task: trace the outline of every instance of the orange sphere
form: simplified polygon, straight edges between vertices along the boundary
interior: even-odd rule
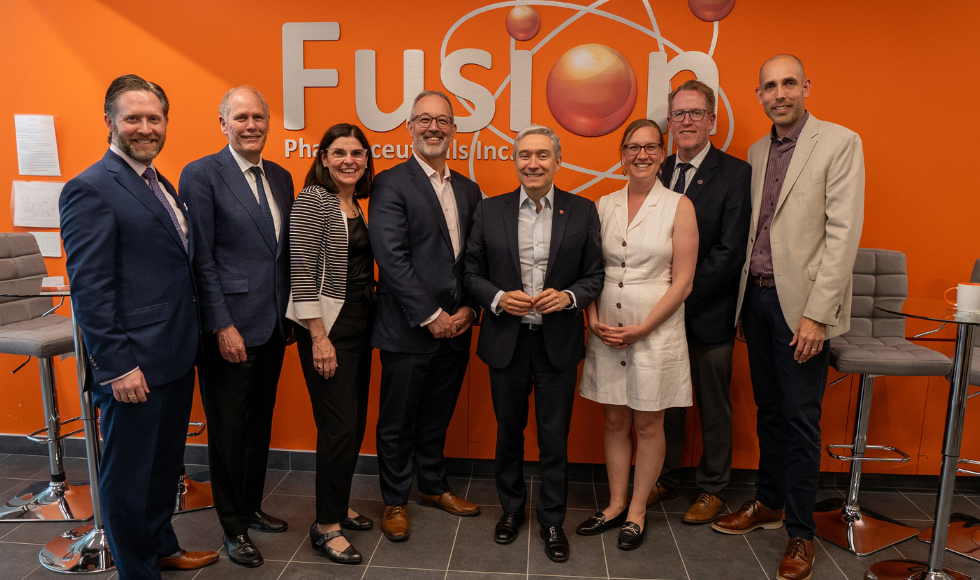
[[[727,16],[732,10],[734,6],[735,0],[688,0],[689,7],[695,16],[705,21],[712,22],[720,20]]]
[[[506,18],[506,29],[510,36],[517,40],[522,41],[529,40],[535,36],[540,28],[541,22],[539,14],[533,7],[525,5],[520,5],[514,7],[508,14]]]
[[[637,99],[637,78],[627,59],[615,50],[602,44],[585,44],[571,49],[561,56],[551,69],[547,82],[546,91],[547,102],[554,117],[566,130],[581,136],[593,137],[610,133],[624,123],[632,112]]]

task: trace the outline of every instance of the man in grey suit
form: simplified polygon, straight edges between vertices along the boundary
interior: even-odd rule
[[[816,119],[804,109],[811,84],[798,57],[783,54],[772,57],[763,65],[756,95],[773,124],[770,134],[755,143],[748,152],[752,169],[752,214],[746,259],[741,276],[737,334],[747,342],[754,396],[758,408],[757,423],[760,451],[756,498],[745,503],[739,511],[715,520],[711,527],[722,533],[743,534],[757,528],[772,529],[783,527],[782,509],[790,541],[775,577],[780,580],[805,580],[811,577],[814,554],[812,542],[816,527],[812,516],[819,476],[821,403],[829,368],[829,339],[848,331],[851,306],[852,273],[862,230],[865,175],[860,136],[843,127]]]

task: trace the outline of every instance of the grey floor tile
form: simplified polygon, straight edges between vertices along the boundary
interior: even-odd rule
[[[775,577],[776,572],[788,545],[788,537],[784,528],[777,530],[757,530],[742,536],[751,548],[766,574],[771,578]],[[841,580],[845,577],[843,573],[820,545],[815,543],[815,557],[812,580]],[[722,534],[714,533],[721,536]]]
[[[338,564],[327,561],[323,563],[293,562],[288,564],[278,580],[322,580],[326,579],[349,580],[360,580],[365,572],[364,564],[356,565],[348,565]]]
[[[908,496],[898,492],[868,492],[861,490],[858,496],[860,506],[901,522],[909,519],[914,520],[931,517]],[[964,508],[971,507],[980,515],[980,511],[963,496],[955,496],[953,500],[959,499],[957,505]],[[919,496],[925,499],[932,498],[934,501],[934,495]]]
[[[40,567],[38,557],[40,546],[35,545],[0,543],[0,562],[4,562],[0,571],[0,577],[7,579],[21,579]],[[53,576],[53,573],[47,573]]]
[[[450,570],[446,576],[446,580],[517,580],[525,578],[526,574],[485,573],[475,572],[470,572],[454,571]],[[549,580],[555,580],[555,577],[549,577]],[[532,578],[538,578],[533,575]]]
[[[604,577],[593,577],[569,575],[535,575],[533,574],[528,576],[528,580],[561,580],[565,579],[574,580],[598,580],[606,578]],[[509,578],[516,578],[512,576]]]
[[[695,501],[700,494],[700,490],[695,487],[679,487],[677,491],[679,492],[679,496],[673,499],[661,501],[660,504],[663,510],[667,513],[685,513]],[[726,500],[730,496],[737,495],[740,497],[748,490],[730,490],[726,490]],[[750,492],[754,497],[754,490]],[[728,500],[730,506],[732,500]]]
[[[315,518],[314,498],[305,496],[289,496],[272,494],[263,503],[263,509],[288,522],[289,526],[286,531],[277,533],[266,533],[254,531],[249,531],[250,538],[266,559],[275,560],[290,560],[301,545],[309,545],[308,535],[310,525]]]
[[[631,551],[620,550],[617,545],[619,528],[608,529],[601,537],[604,546],[609,578],[640,578],[687,579],[685,565],[678,550],[666,515],[652,509],[647,515],[644,533],[644,543],[638,548]]]
[[[8,542],[43,545],[47,543],[67,530],[86,525],[90,525],[92,522],[69,522],[61,521],[59,522],[27,522],[11,530],[0,539],[0,541]],[[4,532],[5,528],[0,528],[0,533]]]
[[[263,565],[255,568],[245,568],[230,561],[222,551],[221,557],[216,563],[199,570],[196,576],[184,572],[179,578],[190,580],[275,580],[279,578],[288,562],[266,560]]]
[[[275,489],[273,493],[278,495],[315,496],[315,473],[306,471],[296,471],[294,470],[287,473]]]
[[[376,475],[363,475],[355,474],[352,479],[351,498],[355,499],[382,500],[380,488],[380,478]]]
[[[917,508],[918,514],[918,519],[924,519],[929,520],[930,526],[935,514],[936,494],[932,493],[922,493],[918,494],[905,492],[904,496]],[[951,511],[964,513],[976,517],[980,517],[980,509],[977,505],[980,501],[975,500],[973,501],[965,496],[957,494],[953,496]]]
[[[366,564],[375,551],[382,534],[380,526],[384,508],[382,500],[351,500],[350,507],[359,513],[374,520],[374,526],[371,530],[361,531],[343,530],[348,542],[362,553],[363,560]],[[291,560],[295,561],[319,564],[331,563],[326,556],[318,552],[314,551],[307,537],[302,540]],[[305,521],[300,522],[308,537],[310,527],[315,517],[315,513],[311,512]]]
[[[490,479],[473,479],[469,485],[467,494],[465,499],[482,506],[500,506],[499,498],[494,480]]]
[[[484,506],[480,517],[461,518],[449,567],[452,570],[482,572],[497,572],[517,574],[527,574],[529,526],[526,521],[520,531],[518,538],[509,545],[497,545],[493,539],[494,527],[504,511],[498,506]]]
[[[980,562],[958,555],[947,550],[944,555],[944,559],[943,566],[968,575],[974,578],[980,578]],[[914,539],[903,543],[896,545],[896,551],[900,553],[902,558],[923,561],[927,561],[929,556],[930,545]]]
[[[171,521],[182,549],[193,551],[211,550],[217,551],[223,547],[222,539],[223,533],[215,509],[208,509],[179,514]]]
[[[591,577],[607,577],[607,571],[601,538],[580,536],[575,533],[575,527],[595,512],[590,509],[568,509],[564,529],[570,545],[570,556],[569,561],[558,563],[549,560],[544,551],[544,542],[539,533],[540,526],[532,509],[532,521],[529,527],[529,573],[540,575],[575,575]]]
[[[862,580],[867,569],[874,563],[878,561],[903,558],[901,554],[894,546],[863,557],[859,557],[842,548],[818,538],[815,542],[823,548],[815,547],[815,568],[826,561],[826,556],[830,557],[847,579]],[[897,545],[900,547],[907,543],[918,541],[911,540]]]
[[[264,489],[264,493],[272,493],[275,489],[282,481],[288,473],[288,470],[268,469],[267,468]]]
[[[682,524],[682,514],[667,513],[673,535],[679,548],[688,572],[692,579],[726,577],[731,570],[739,569],[741,578],[765,580],[767,575],[743,536],[717,533],[708,526],[693,526]]]
[[[443,580],[446,575],[446,570],[413,569],[380,567],[370,566],[364,574],[364,580]]]
[[[0,477],[0,502],[5,502],[12,498],[14,494],[18,493],[24,488],[33,483],[33,480],[14,478]]]
[[[395,567],[446,570],[461,518],[434,508],[420,506],[413,502],[408,504],[408,515],[411,526],[410,539],[399,542],[393,542],[386,539],[382,539],[371,561],[372,565]],[[481,518],[486,516],[480,515],[476,518]]]
[[[0,477],[6,478],[29,479],[34,479],[36,474],[40,473],[44,480],[48,479],[49,469],[49,460],[47,456],[15,455],[9,455],[0,460]]]

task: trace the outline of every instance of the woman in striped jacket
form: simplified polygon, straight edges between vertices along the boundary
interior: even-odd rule
[[[357,200],[369,197],[374,171],[369,143],[359,126],[339,123],[328,129],[321,141],[315,161],[292,208],[290,237],[292,291],[288,316],[297,322],[297,344],[303,372],[310,395],[317,431],[316,470],[316,520],[309,531],[313,548],[338,563],[356,564],[362,562],[361,554],[345,539],[342,529],[369,530],[374,522],[348,508],[354,469],[365,430],[372,353],[369,342],[374,312],[374,265],[367,226]]]

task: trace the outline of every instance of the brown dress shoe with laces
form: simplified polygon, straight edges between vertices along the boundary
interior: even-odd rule
[[[181,551],[180,555],[164,557],[158,560],[159,567],[163,570],[192,570],[204,567],[214,563],[219,559],[218,553],[214,551],[199,551],[195,552],[185,551]]]
[[[677,498],[679,494],[676,489],[670,489],[665,487],[658,482],[657,482],[651,492],[647,500],[647,506],[651,506],[661,501],[673,499]]]
[[[776,576],[776,580],[810,580],[812,573],[812,568],[815,557],[813,542],[800,538],[790,538],[786,552],[781,561]]]
[[[739,511],[715,519],[711,525],[712,529],[725,534],[745,534],[758,528],[769,529],[777,529],[783,527],[783,519],[782,510],[771,510],[755,499],[744,503]]]
[[[479,506],[475,504],[458,497],[451,490],[439,495],[418,494],[418,503],[422,505],[439,508],[451,514],[464,517],[475,516],[480,514],[481,510]]]
[[[389,540],[396,541],[400,541],[407,540],[410,535],[410,526],[407,513],[407,506],[403,504],[391,506],[385,506],[382,522],[382,530],[384,534]]]
[[[688,509],[684,515],[683,520],[684,524],[699,525],[710,523],[716,519],[720,511],[724,505],[724,501],[720,498],[712,494],[706,492],[702,492],[692,506]]]

